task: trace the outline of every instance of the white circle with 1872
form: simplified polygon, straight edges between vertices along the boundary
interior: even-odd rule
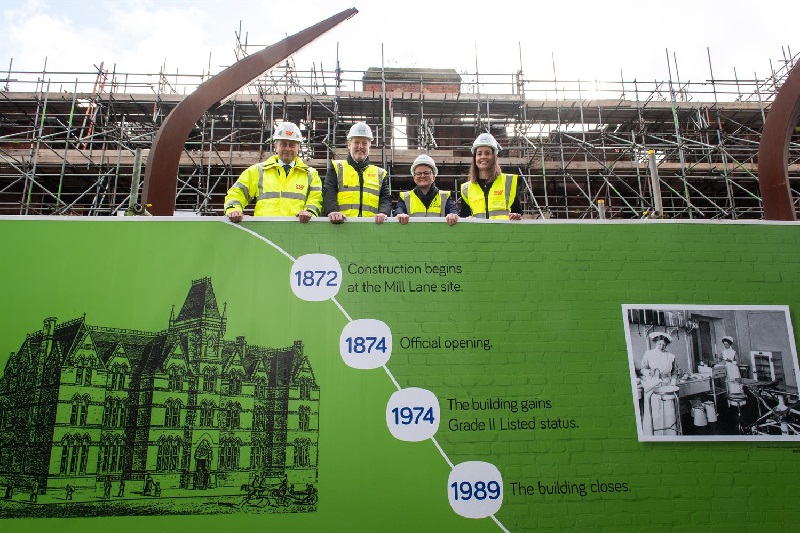
[[[469,461],[456,465],[451,471],[448,481],[448,496],[449,502],[454,511],[461,516],[476,519],[488,517],[496,513],[501,508],[503,497],[503,486],[502,477],[496,466],[490,463],[479,461]]]
[[[392,335],[388,326],[382,321],[371,319],[359,319],[349,323],[344,327],[340,337],[340,353],[345,363],[352,368],[361,369],[374,369],[382,366],[390,359],[392,348]]]
[[[324,301],[336,296],[342,283],[342,271],[341,266],[335,257],[325,254],[307,254],[296,259],[290,273],[290,283],[292,290],[297,297],[306,301]]]
[[[440,407],[438,399],[431,391],[424,389],[412,387],[399,390],[392,394],[386,407],[386,419],[388,428],[394,437],[402,441],[415,442],[421,441],[431,438],[438,430],[440,418]]]

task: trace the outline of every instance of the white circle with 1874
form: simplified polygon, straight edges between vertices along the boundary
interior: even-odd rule
[[[374,369],[382,366],[390,359],[392,348],[392,335],[388,326],[382,321],[371,319],[359,319],[349,323],[344,327],[340,337],[340,353],[345,363],[352,368],[361,369]]]

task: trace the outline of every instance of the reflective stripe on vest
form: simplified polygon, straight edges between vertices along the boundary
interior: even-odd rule
[[[300,211],[306,209],[305,205],[311,190],[313,170],[310,166],[307,170],[307,179],[303,188],[305,192],[294,192],[295,189],[287,190],[265,190],[265,170],[271,170],[276,167],[283,171],[283,167],[276,162],[265,166],[262,162],[258,164],[258,194],[254,211],[254,216],[294,216]],[[290,178],[285,188],[297,187],[298,177]],[[310,205],[308,210],[318,216],[317,208]],[[289,175],[293,174],[290,169]]]
[[[414,217],[425,217],[432,216],[445,217],[445,212],[446,202],[450,195],[449,191],[439,191],[438,195],[439,205],[436,205],[436,197],[432,200],[430,205],[427,209],[423,202],[419,199],[417,195],[410,191],[401,193],[401,198],[404,200],[409,216]]]
[[[517,175],[501,174],[495,178],[489,191],[488,199],[479,184],[475,182],[465,182],[461,187],[462,201],[466,201],[472,211],[472,215],[478,218],[486,218],[486,207],[488,202],[490,219],[508,219],[510,207],[513,203],[516,192],[516,185]]]
[[[243,191],[248,203],[254,199],[250,197],[248,187],[244,184],[237,180],[233,186]],[[244,207],[239,200],[234,200],[229,201],[225,203],[224,208],[226,210],[231,207],[237,207],[243,211]]]
[[[372,216],[377,215],[380,199],[380,191],[387,172],[374,165],[367,166],[363,172],[363,187],[360,183],[358,172],[349,164],[345,166],[344,161],[335,161],[334,164],[337,174],[338,188],[337,201],[339,205],[339,211],[347,217]]]

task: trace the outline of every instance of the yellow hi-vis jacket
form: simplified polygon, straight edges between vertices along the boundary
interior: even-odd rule
[[[403,192],[399,195],[406,205],[407,212],[410,217],[426,217],[430,216],[439,217],[444,217],[446,204],[450,196],[450,191],[440,191],[432,200],[427,209],[417,195],[412,192]]]
[[[515,199],[518,175],[501,174],[496,177],[491,186],[488,199],[483,190],[477,182],[467,182],[461,185],[462,202],[466,202],[471,209],[472,215],[478,218],[487,218],[486,214],[488,209],[489,219],[509,219],[510,208]]]
[[[234,185],[229,189],[225,199],[225,214],[235,210],[242,211],[252,200],[256,200],[254,216],[296,216],[300,211],[307,210],[315,216],[320,215],[322,204],[322,183],[317,171],[297,158],[287,177],[279,156],[275,155],[261,163],[254,165],[243,171]]]
[[[333,160],[332,164],[337,176],[338,186],[337,202],[339,206],[339,211],[346,217],[359,217],[359,206],[361,210],[361,216],[366,217],[373,216],[378,213],[381,187],[387,175],[387,171],[374,165],[367,166],[363,172],[363,191],[360,186],[358,172],[345,160]]]

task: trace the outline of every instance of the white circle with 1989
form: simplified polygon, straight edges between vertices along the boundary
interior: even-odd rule
[[[397,391],[390,397],[386,410],[386,419],[388,428],[394,437],[402,441],[417,442],[431,438],[438,430],[440,418],[440,407],[438,399],[431,391],[419,388],[409,387]]]
[[[292,290],[297,297],[306,301],[322,301],[330,299],[336,296],[342,283],[342,271],[341,266],[335,257],[325,254],[307,254],[296,259],[292,267],[290,275],[290,283]]]
[[[479,461],[469,461],[456,465],[451,471],[448,481],[448,497],[450,505],[456,513],[463,517],[477,519],[488,517],[496,513],[501,508],[503,497],[503,484],[501,475],[496,466],[490,463]]]
[[[348,323],[344,328],[340,337],[340,353],[345,363],[349,366],[356,369],[374,369],[382,366],[390,359],[392,348],[392,335],[388,326],[382,321],[371,319],[359,319]]]

